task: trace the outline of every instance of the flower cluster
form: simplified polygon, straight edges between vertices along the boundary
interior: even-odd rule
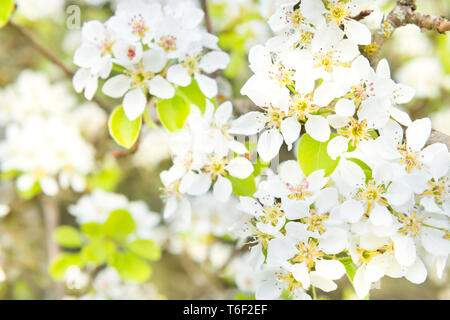
[[[163,215],[167,218],[178,212],[186,221],[190,220],[191,213],[189,201],[187,196],[200,196],[206,194],[213,184],[213,195],[219,201],[224,202],[229,200],[233,188],[231,179],[246,179],[251,175],[254,169],[253,165],[245,156],[248,152],[245,145],[230,136],[229,131],[233,108],[230,101],[222,103],[215,111],[213,103],[207,102],[205,111],[202,115],[199,109],[193,109],[188,117],[184,128],[171,136],[171,146],[174,164],[169,170],[161,172],[161,179],[165,188],[166,207]],[[234,153],[237,157],[231,157]]]
[[[336,289],[335,281],[347,272],[352,279],[357,295],[364,299],[373,284],[384,276],[403,277],[414,283],[421,283],[427,278],[426,260],[441,276],[450,250],[448,217],[450,213],[449,176],[450,157],[446,145],[439,143],[425,145],[431,133],[430,119],[413,120],[397,106],[412,100],[415,89],[391,81],[389,64],[383,59],[374,71],[365,56],[361,56],[357,45],[368,45],[371,40],[370,31],[365,25],[351,18],[364,8],[355,5],[357,1],[327,1],[305,0],[282,6],[268,21],[276,35],[263,45],[252,47],[249,56],[250,66],[254,74],[240,90],[263,110],[246,113],[231,123],[229,133],[240,135],[258,135],[257,153],[262,160],[269,161],[277,157],[284,141],[289,150],[301,138],[297,152],[299,159],[283,162],[275,173],[266,169],[266,176],[260,178],[257,191],[252,197],[240,197],[241,210],[250,217],[241,226],[241,234],[255,242],[251,252],[254,269],[259,271],[256,298],[271,299],[280,297],[285,289],[295,299],[311,299],[307,291],[312,287],[328,292]]]
[[[42,74],[24,70],[19,76],[15,83],[3,89],[0,93],[0,99],[2,106],[0,113],[0,126],[5,128],[6,136],[4,140],[0,142],[0,155],[1,171],[17,177],[17,186],[20,191],[27,192],[39,188],[47,195],[55,195],[60,187],[64,189],[69,187],[78,192],[82,192],[86,187],[85,176],[94,170],[94,150],[87,138],[98,133],[106,121],[106,115],[99,107],[91,103],[76,108],[76,99],[62,82],[53,84]],[[94,122],[88,123],[82,120],[86,117]]]
[[[205,96],[211,98],[217,95],[217,84],[214,79],[206,75],[225,68],[229,61],[229,56],[217,47],[218,38],[200,28],[205,13],[192,2],[174,0],[163,6],[155,2],[149,3],[143,1],[119,2],[115,15],[103,23],[98,21],[89,21],[82,26],[82,43],[75,53],[73,62],[80,68],[74,76],[73,85],[78,92],[84,91],[86,98],[91,99],[96,92],[99,78],[107,79],[102,89],[103,93],[114,98],[123,98],[123,105],[126,116],[131,120],[138,118],[144,111],[149,94],[162,99],[171,99],[175,94],[177,86],[187,87],[194,79]]]

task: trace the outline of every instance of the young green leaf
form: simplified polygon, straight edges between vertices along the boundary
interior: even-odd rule
[[[53,259],[49,267],[49,272],[52,277],[56,280],[61,280],[64,276],[67,270],[71,266],[77,266],[81,268],[83,265],[83,261],[81,258],[79,253],[74,254],[68,253],[62,253]]]
[[[188,103],[196,105],[202,112],[203,113],[205,109],[206,105],[206,98],[202,91],[200,89],[197,82],[193,79],[189,85],[185,87],[178,87],[177,91],[180,96],[185,99]]]
[[[152,260],[159,260],[161,256],[161,251],[160,249],[153,241],[141,239],[139,239],[127,244],[128,249],[137,255],[145,259]]]
[[[91,238],[96,238],[100,236],[101,235],[102,227],[100,224],[94,222],[90,222],[82,225],[81,224],[81,229],[82,233]]]
[[[0,28],[4,27],[8,22],[14,10],[15,4],[13,0],[4,0],[0,1]]]
[[[104,263],[106,261],[107,255],[107,250],[105,244],[105,242],[97,240],[90,243],[84,246],[81,251],[81,256],[84,261],[89,262],[90,262],[96,265],[100,265]]]
[[[108,218],[104,224],[102,230],[104,235],[119,240],[124,240],[130,233],[134,232],[136,227],[133,219],[131,215],[128,211],[121,209],[111,212]]]
[[[372,178],[372,169],[364,162],[359,159],[355,158],[348,158],[347,160],[354,162],[356,164],[361,167],[361,168],[364,172],[366,179],[366,183],[368,183]]]
[[[172,99],[157,99],[157,109],[159,117],[162,123],[169,131],[173,132],[180,129],[184,126],[186,119],[189,114],[190,110],[190,105],[184,98],[179,95],[175,95]]]
[[[54,241],[58,244],[63,247],[70,248],[77,248],[81,247],[83,243],[82,242],[81,236],[79,231],[73,227],[69,226],[60,226],[54,231],[53,236]]]
[[[122,106],[117,106],[111,114],[108,123],[109,133],[118,144],[128,149],[132,147],[138,139],[142,124],[141,116],[134,120],[130,121],[126,116]]]
[[[302,170],[305,175],[308,176],[313,172],[321,169],[325,169],[325,176],[329,176],[335,169],[339,163],[340,157],[335,160],[329,157],[327,150],[328,143],[332,138],[337,136],[332,134],[327,142],[320,142],[315,140],[308,134],[304,134],[300,140],[297,152],[297,156]]]
[[[239,179],[231,176],[227,176],[227,177],[230,181],[232,183],[232,187],[233,193],[234,193],[239,196],[253,196],[253,195],[256,191],[255,177],[252,173],[248,178],[244,179]]]
[[[116,252],[111,265],[115,268],[123,279],[126,280],[138,282],[143,282],[149,279],[151,275],[152,271],[151,267],[147,263],[130,252],[126,252],[124,253],[120,252]]]

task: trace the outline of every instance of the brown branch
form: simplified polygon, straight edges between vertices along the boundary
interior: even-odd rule
[[[374,10],[364,10],[362,11],[357,15],[353,17],[350,18],[357,21],[359,21],[370,15],[373,11]]]
[[[53,234],[59,224],[60,214],[57,202],[56,203],[55,198],[43,195],[41,197],[41,203],[44,220],[45,228],[46,239],[48,259],[49,262],[55,257],[59,254],[60,250],[58,245],[54,242],[53,238]]]
[[[36,39],[33,33],[27,29],[20,26],[11,22],[9,25],[15,30],[28,40],[31,45],[40,53],[59,68],[63,71],[63,72],[68,78],[72,79],[75,73],[69,68],[57,57],[49,50],[40,44]],[[109,112],[110,110],[109,106],[104,102],[97,97],[94,97],[92,100],[98,104],[102,109]]]
[[[449,151],[450,149],[450,136],[447,135],[443,133],[433,129],[431,133],[430,137],[426,145],[428,146],[429,145],[436,143],[442,143],[446,145]]]
[[[204,12],[205,25],[207,30],[209,33],[213,33],[211,21],[209,14],[207,0],[200,0],[202,9]]]
[[[383,45],[392,35],[396,28],[410,24],[414,24],[423,29],[436,31],[439,33],[444,33],[450,30],[450,21],[446,18],[442,16],[433,16],[416,12],[415,0],[397,0],[396,5],[383,22],[380,28],[373,34],[372,43],[363,49],[365,55],[369,60],[374,68],[377,63],[380,51],[380,50]]]

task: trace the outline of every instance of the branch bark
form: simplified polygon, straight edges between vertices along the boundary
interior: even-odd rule
[[[414,24],[425,30],[434,30],[439,33],[443,34],[450,30],[450,21],[446,18],[442,16],[433,16],[416,12],[416,8],[415,0],[397,0],[396,5],[383,22],[380,28],[373,35],[372,43],[364,48],[365,54],[373,67],[377,64],[381,47],[392,35],[396,28],[410,24]]]
[[[213,33],[211,21],[209,14],[207,2],[207,0],[200,0],[202,9],[204,12],[205,25],[207,30],[209,33]]]
[[[68,78],[72,79],[75,73],[63,63],[59,58],[37,41],[33,33],[27,29],[13,23],[8,24],[19,33],[25,38],[26,38],[33,47],[46,58],[58,67]],[[102,109],[108,112],[111,110],[108,105],[97,97],[94,97],[92,100],[98,104]]]

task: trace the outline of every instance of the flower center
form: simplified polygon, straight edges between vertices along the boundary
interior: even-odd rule
[[[211,174],[211,176],[212,180],[216,180],[218,176],[226,176],[229,174],[228,173],[225,169],[225,168],[228,163],[228,159],[225,157],[221,159],[216,159],[218,158],[213,157],[211,162],[209,165],[205,166],[204,171]]]
[[[313,268],[315,264],[315,260],[323,256],[323,252],[320,251],[315,241],[310,239],[308,244],[302,243],[304,242],[300,242],[296,245],[299,251],[298,254],[292,259],[296,262],[305,262],[309,269]]]
[[[276,277],[280,280],[283,281],[285,285],[285,289],[291,292],[292,292],[297,289],[303,287],[302,283],[296,280],[291,272],[289,272],[284,274],[280,274]]]
[[[141,13],[133,16],[128,24],[132,29],[132,33],[135,35],[139,36],[140,38],[144,37],[146,31],[147,32],[149,30]]]
[[[311,215],[310,217],[306,217],[301,219],[301,222],[309,226],[307,230],[313,232],[318,231],[319,233],[323,233],[326,231],[324,225],[324,221],[328,219],[328,216],[324,215],[318,215],[315,210],[310,210]]]
[[[277,203],[277,204],[270,206],[264,205],[263,210],[264,216],[261,221],[265,224],[272,224],[272,226],[276,226],[278,224],[279,220],[283,215],[284,217],[284,212],[280,209],[281,203]]]
[[[351,139],[352,146],[355,147],[362,140],[369,140],[371,137],[368,131],[366,123],[366,119],[361,122],[357,122],[353,117],[350,117],[351,122],[347,125],[345,129],[338,130],[338,134],[339,133],[348,137]]]
[[[350,15],[350,11],[347,9],[343,3],[338,3],[329,6],[330,9],[328,14],[326,14],[326,18],[330,21],[334,21],[337,25],[341,25]]]
[[[292,98],[292,105],[290,105],[289,110],[289,115],[294,115],[301,119],[302,120],[306,120],[307,116],[316,111],[320,108],[312,104],[312,96],[308,94],[309,95],[294,95]]]
[[[423,219],[419,219],[415,210],[412,215],[408,216],[403,214],[398,214],[397,217],[399,222],[403,225],[401,229],[397,232],[406,234],[411,235],[415,238],[417,236],[421,228]]]
[[[415,166],[419,169],[423,168],[422,167],[419,161],[419,157],[418,153],[414,152],[409,148],[408,148],[406,143],[400,146],[399,145],[398,150],[402,156],[401,160],[399,161],[400,163],[405,165],[406,167],[407,172],[410,173]]]
[[[162,36],[161,38],[160,36],[160,41],[158,43],[159,46],[163,48],[165,52],[176,50],[176,37],[174,36]]]
[[[186,56],[184,60],[181,64],[184,67],[188,69],[188,73],[192,76],[194,74],[200,73],[200,70],[197,65],[198,63],[198,57],[193,58],[188,56]]]
[[[439,204],[442,204],[443,197],[448,194],[447,188],[449,190],[450,186],[448,183],[448,179],[447,177],[443,177],[436,181],[433,178],[432,180],[428,182],[430,188],[423,193],[421,194],[424,195],[429,196],[433,196],[435,201]]]
[[[286,114],[277,107],[270,106],[267,110],[265,115],[269,118],[267,122],[267,125],[272,128],[279,128],[281,125],[282,120],[285,118]]]
[[[367,208],[366,213],[367,215],[369,213],[373,205],[378,202],[380,204],[387,206],[389,205],[387,201],[383,198],[383,194],[385,193],[385,189],[383,185],[376,185],[374,179],[371,179],[364,190],[361,189],[360,192],[356,195],[356,199],[360,199],[364,200],[367,204]]]
[[[296,199],[297,200],[303,200],[307,196],[312,196],[312,195],[308,190],[309,185],[308,180],[304,179],[302,184],[298,185],[294,185],[287,183],[286,184],[287,187],[290,192],[288,198],[292,200]]]
[[[287,86],[293,86],[294,84],[293,80],[290,78],[295,74],[295,70],[290,70],[284,67],[284,65],[280,63],[274,63],[273,66],[273,71],[270,71],[269,74],[270,78],[275,81],[279,83],[280,87]]]

